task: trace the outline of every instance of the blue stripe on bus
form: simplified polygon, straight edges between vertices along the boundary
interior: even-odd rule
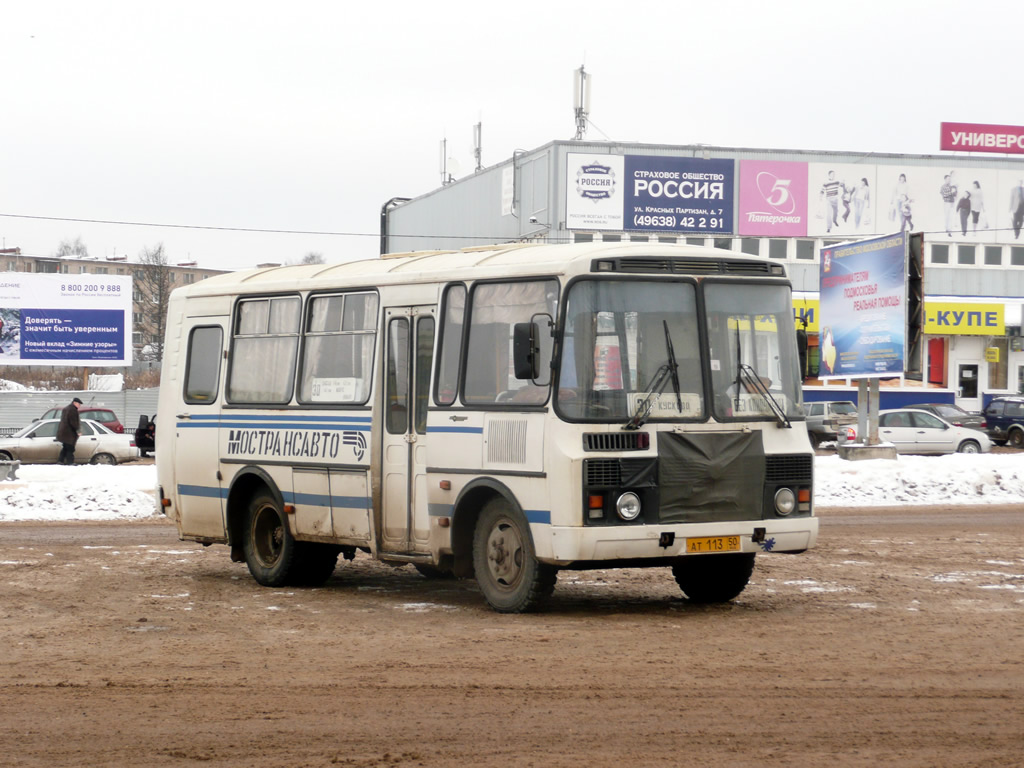
[[[428,434],[435,433],[456,433],[479,434],[483,434],[483,427],[477,427],[437,426],[432,427],[428,426],[427,431]]]
[[[307,506],[314,506],[365,510],[370,508],[370,501],[369,497],[347,496],[331,496],[323,494],[303,493],[285,493],[283,495],[286,503],[297,504]]]
[[[353,431],[368,432],[371,428],[369,424],[343,422],[339,423],[276,423],[272,424],[260,423],[231,422],[227,423],[192,423],[188,420],[176,423],[176,428],[217,429],[236,429],[240,428],[274,430],[294,429],[332,431]]]
[[[326,422],[336,421],[370,423],[373,417],[352,416],[306,415],[296,414],[264,415],[222,413],[220,414],[196,414],[190,416],[191,420],[198,421],[232,421],[236,420],[257,421],[319,421]]]
[[[428,503],[428,516],[447,517],[451,517],[454,513],[454,504],[432,504]]]
[[[217,487],[213,487],[179,484],[177,488],[179,495],[203,497],[204,498],[227,498],[227,489]]]
[[[551,514],[549,510],[522,510],[529,523],[544,524],[551,525]]]

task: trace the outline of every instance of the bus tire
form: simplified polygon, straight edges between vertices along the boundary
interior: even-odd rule
[[[261,493],[253,498],[248,508],[243,548],[246,563],[253,578],[261,585],[271,587],[288,586],[297,574],[296,561],[298,545],[288,529],[287,522],[282,511],[269,493]]]
[[[537,560],[528,524],[524,516],[503,498],[494,498],[484,506],[474,530],[473,547],[473,559],[475,576],[485,599],[492,609],[501,613],[521,613],[534,610],[553,592],[558,570]]]
[[[296,546],[296,554],[291,582],[297,586],[315,587],[322,586],[332,575],[336,569],[340,548],[334,545],[308,542],[298,542]]]
[[[717,603],[726,602],[738,596],[746,587],[752,574],[755,561],[755,553],[726,553],[728,554],[686,556],[678,558],[672,566],[673,575],[680,588],[691,601],[697,603]]]

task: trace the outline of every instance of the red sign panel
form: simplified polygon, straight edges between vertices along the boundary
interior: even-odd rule
[[[942,122],[941,127],[941,149],[946,150],[1008,154],[1024,154],[1024,126],[1012,126]]]

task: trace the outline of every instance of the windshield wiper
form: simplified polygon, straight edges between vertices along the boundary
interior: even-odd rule
[[[649,394],[638,405],[633,415],[622,429],[629,430],[635,430],[640,428],[646,421],[653,407],[655,397],[660,396],[668,382],[672,382],[679,412],[683,411],[677,363],[667,321],[663,320],[668,358],[667,362],[660,366],[651,382]]]
[[[740,363],[737,372],[737,383],[742,382],[743,387],[750,393],[762,396],[780,425],[788,428],[792,426],[784,409],[773,396],[765,385],[764,381],[749,364]],[[738,390],[736,395],[737,403],[740,396]]]

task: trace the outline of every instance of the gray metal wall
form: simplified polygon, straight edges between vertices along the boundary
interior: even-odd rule
[[[129,390],[118,392],[71,391],[50,392],[28,391],[0,391],[0,434],[8,434],[27,425],[52,407],[64,407],[75,397],[79,397],[84,404],[111,408],[125,426],[126,432],[133,432],[138,424],[140,415],[152,416],[156,413],[159,388],[141,390]]]
[[[389,214],[389,252],[437,249],[453,249],[483,244],[535,239],[546,242],[571,242],[573,233],[565,229],[567,188],[576,182],[566,178],[567,153],[662,155],[676,157],[777,160],[842,163],[868,162],[875,165],[928,166],[939,164],[944,168],[1004,168],[1012,164],[1020,168],[1021,162],[1001,156],[961,155],[915,155],[714,147],[698,145],[668,145],[597,142],[556,141],[529,152],[517,152],[513,158],[398,206]],[[930,269],[925,261],[925,293],[931,295],[1019,298],[1024,295],[1024,269],[945,265],[940,269]],[[818,263],[787,260],[785,264],[796,291],[818,291]],[[502,168],[514,167],[516,216],[501,214]]]

